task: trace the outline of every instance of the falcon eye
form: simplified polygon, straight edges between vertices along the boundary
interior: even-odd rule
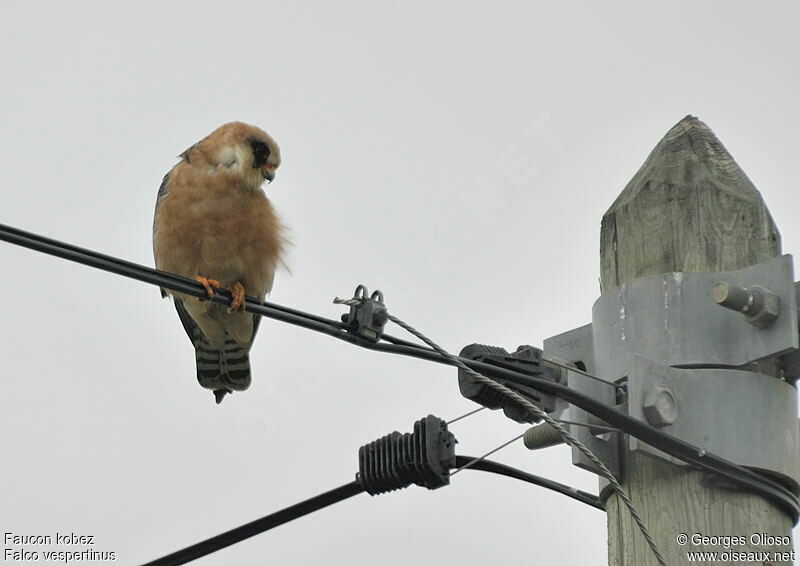
[[[266,164],[270,154],[270,150],[265,142],[258,140],[251,140],[250,144],[254,155],[253,168],[259,168]]]

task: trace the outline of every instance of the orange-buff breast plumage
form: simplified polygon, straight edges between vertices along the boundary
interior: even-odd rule
[[[274,269],[279,262],[282,248],[281,227],[274,210],[262,190],[252,191],[237,185],[235,180],[215,177],[192,169],[190,164],[184,162],[172,169],[176,179],[170,183],[168,196],[159,206],[155,235],[157,268],[191,278],[200,275],[217,279],[224,288],[240,281],[250,294],[262,298],[270,290]]]

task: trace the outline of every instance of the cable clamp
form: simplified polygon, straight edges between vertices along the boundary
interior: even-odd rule
[[[519,346],[514,353],[510,353],[503,348],[479,344],[471,344],[462,349],[460,353],[461,357],[532,376],[556,381],[556,376],[553,369],[543,364],[541,349],[527,345]],[[460,367],[458,373],[459,386],[462,396],[492,410],[502,408],[507,417],[519,423],[535,423],[541,421],[530,410],[496,390],[476,380]],[[549,414],[554,411],[556,406],[555,397],[532,388],[509,381],[501,375],[495,374],[490,370],[484,370],[484,375],[518,393]]]
[[[387,309],[384,303],[383,293],[377,289],[370,295],[366,286],[360,284],[356,288],[353,298],[347,299],[334,298],[334,304],[344,304],[350,307],[349,313],[342,315],[341,320],[346,326],[346,330],[373,342],[379,341],[383,333],[388,317]]]

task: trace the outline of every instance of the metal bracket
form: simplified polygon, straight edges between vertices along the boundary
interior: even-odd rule
[[[800,377],[800,350],[795,350],[783,356],[780,360],[781,367],[784,373],[784,377],[789,381],[793,383]],[[797,308],[800,309],[800,286],[800,282],[795,282],[795,295]],[[799,311],[798,316],[800,325],[800,310]]]
[[[741,366],[755,361],[788,353],[798,348],[798,317],[791,255],[785,255],[736,271],[722,272],[670,273],[640,279],[620,286],[600,297],[593,307],[593,333],[595,364],[606,378],[616,379],[626,375],[629,356],[638,352],[666,366]],[[728,283],[731,287],[750,288],[757,286],[768,289],[778,297],[777,316],[768,327],[759,327],[749,323],[740,313],[724,308],[712,300],[712,289],[718,283]]]
[[[621,433],[613,432],[595,436],[589,426],[597,420],[580,408],[568,405],[565,401],[559,399],[554,412],[559,418],[577,423],[566,425],[572,434],[592,451],[615,476],[620,480],[620,445],[622,437]],[[544,353],[547,358],[563,360],[591,373],[595,373],[592,328],[590,324],[544,340]],[[566,370],[558,381],[611,406],[617,405],[617,388],[612,385],[590,378],[576,371]],[[601,472],[582,452],[572,447],[572,464],[596,474]],[[626,407],[618,407],[624,411]]]
[[[800,434],[797,423],[798,406],[796,391],[792,385],[775,377],[733,369],[682,369],[667,367],[653,362],[642,356],[635,355],[630,358],[629,381],[629,414],[663,430],[676,437],[738,464],[779,476],[790,483],[794,491],[800,487]],[[678,464],[684,463],[632,437],[627,437],[630,451],[639,451]]]
[[[800,285],[794,283],[792,257],[787,254],[740,270],[724,272],[669,273],[640,279],[613,289],[599,298],[593,307],[593,323],[549,338],[544,343],[545,357],[562,359],[606,380],[627,384],[629,414],[688,442],[739,464],[778,476],[795,489],[800,488],[800,431],[797,420],[797,392],[790,382],[740,368],[761,360],[779,357],[785,372],[800,376],[800,351],[798,347],[798,305],[800,301]],[[626,448],[677,463],[681,462],[641,442],[618,433],[594,436],[587,427],[570,425],[571,431],[597,454],[606,466],[619,478],[621,438],[626,438]],[[557,378],[573,388],[611,405],[617,404],[615,388],[572,370]],[[591,425],[588,415],[575,407],[557,403],[555,413],[576,422]],[[595,467],[573,448],[573,464],[596,473]]]

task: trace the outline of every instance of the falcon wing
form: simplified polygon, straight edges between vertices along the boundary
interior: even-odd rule
[[[168,193],[168,185],[170,173],[168,172],[163,178],[157,194],[154,217],[153,228],[153,239],[155,243],[155,225],[159,207],[162,200]],[[162,298],[168,297],[166,291],[162,288],[160,290]]]

